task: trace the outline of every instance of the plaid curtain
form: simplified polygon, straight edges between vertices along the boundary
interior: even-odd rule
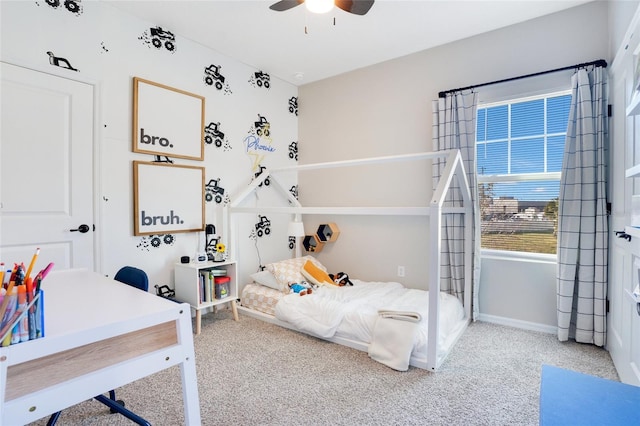
[[[478,194],[476,174],[475,145],[475,135],[477,100],[477,93],[464,94],[457,92],[433,102],[433,151],[460,149],[471,192],[471,196],[474,206],[478,203]],[[454,295],[464,302],[464,218],[462,214],[449,213],[442,215],[441,261],[441,290]],[[480,239],[480,231],[479,218],[474,207],[473,254],[473,281],[473,319],[475,320],[479,312],[478,295],[480,271],[479,249]],[[454,179],[446,197],[444,206],[461,206],[462,197],[458,186]],[[434,160],[432,170],[434,191],[445,165],[445,160]]]
[[[573,338],[578,342],[604,346],[606,342],[606,315],[608,239],[608,224],[606,206],[607,196],[606,189],[608,137],[607,98],[607,75],[604,67],[595,67],[590,70],[580,69],[572,76],[572,102],[569,117],[560,187],[558,221],[558,252],[557,298],[558,337],[561,342]]]

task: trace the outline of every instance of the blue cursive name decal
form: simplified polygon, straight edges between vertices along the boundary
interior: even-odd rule
[[[254,135],[249,135],[245,138],[246,148],[247,152],[254,151],[260,151],[273,152],[277,149],[269,145],[265,145],[261,144],[260,138]]]

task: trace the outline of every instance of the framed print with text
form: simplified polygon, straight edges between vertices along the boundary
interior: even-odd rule
[[[204,157],[204,137],[205,97],[144,79],[134,76],[133,83],[134,102],[133,107],[133,152],[203,161]]]
[[[133,161],[134,201],[134,236],[144,235],[204,231],[205,227],[205,207],[204,200],[205,178],[205,168],[185,165],[178,165],[156,162]]]

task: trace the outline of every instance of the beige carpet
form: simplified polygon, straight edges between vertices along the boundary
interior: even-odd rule
[[[195,337],[198,384],[203,425],[537,425],[541,364],[549,364],[618,381],[618,377],[607,351],[573,342],[561,343],[553,335],[531,332],[480,322],[471,324],[438,372],[433,373],[411,367],[408,372],[397,372],[370,359],[365,353],[300,334],[241,315],[240,322],[233,321],[228,310],[203,316],[202,334]],[[182,399],[179,370],[175,367],[118,389],[117,396],[125,401],[127,406],[154,425],[183,425]],[[63,411],[57,425],[132,425],[129,420],[117,414],[110,414],[106,407],[93,399]],[[47,418],[33,424],[45,425]]]

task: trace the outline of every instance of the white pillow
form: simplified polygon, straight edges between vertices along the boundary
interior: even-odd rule
[[[279,285],[278,289],[286,293],[290,292],[289,291],[288,283],[298,283],[305,280],[305,279],[300,270],[307,260],[311,261],[319,268],[326,272],[326,268],[321,263],[311,256],[307,255],[299,258],[290,259],[266,265],[266,269],[272,273]]]
[[[250,275],[250,276],[255,283],[277,290],[281,290],[280,284],[278,282],[275,278],[272,273],[267,270],[263,270]]]

